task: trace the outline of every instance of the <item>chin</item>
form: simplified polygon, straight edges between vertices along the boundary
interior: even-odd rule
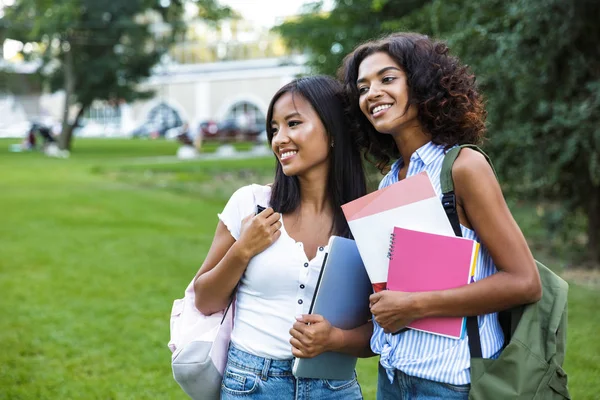
[[[394,134],[393,133],[393,129],[386,126],[374,126],[375,130],[381,134],[390,135]]]
[[[293,176],[297,175],[297,173],[294,169],[290,168],[282,168],[282,171],[284,175],[289,176]]]

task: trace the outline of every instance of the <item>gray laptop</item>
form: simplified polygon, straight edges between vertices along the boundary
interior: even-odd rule
[[[371,317],[369,306],[369,297],[372,293],[372,287],[354,240],[333,236],[329,240],[329,250],[325,257],[309,313],[320,314],[334,326],[343,329],[353,329],[366,323]],[[327,352],[310,359],[295,359],[293,365],[293,375],[299,378],[308,378],[342,380],[348,380],[353,379],[357,358],[348,354],[333,352]]]

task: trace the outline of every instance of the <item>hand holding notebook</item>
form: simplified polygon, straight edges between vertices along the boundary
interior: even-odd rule
[[[354,241],[343,237],[332,236],[329,243],[329,251],[325,257],[311,306],[309,314],[318,314],[327,320],[332,326],[346,330],[353,329],[364,324],[370,319],[371,315],[369,308],[369,297],[372,292],[368,277],[358,250]],[[353,379],[357,358],[349,354],[336,352],[325,352],[313,358],[295,358],[293,365],[293,374],[299,378],[306,378],[348,380]]]
[[[479,244],[475,241],[461,237],[440,235],[395,227],[392,237],[389,254],[389,266],[387,288],[391,290],[407,292],[421,292],[443,290],[460,287],[470,283],[474,275],[476,262],[479,251]],[[435,317],[415,320],[406,327],[454,338],[461,338],[464,333],[465,325],[465,317]]]

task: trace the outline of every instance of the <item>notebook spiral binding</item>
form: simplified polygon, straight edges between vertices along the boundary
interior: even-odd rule
[[[390,243],[387,255],[387,258],[391,260],[393,257],[393,251],[395,239],[395,235],[396,234],[392,233],[390,235]]]

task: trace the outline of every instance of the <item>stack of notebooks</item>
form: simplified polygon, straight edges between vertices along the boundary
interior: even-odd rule
[[[427,173],[423,172],[400,181],[342,206],[345,215],[375,292],[385,289],[408,292],[419,292],[451,289],[465,285],[472,281],[480,245],[472,240],[460,237],[456,237],[438,196],[435,191]],[[451,318],[444,317],[422,319],[413,322],[407,327],[453,338],[459,338],[464,335],[466,318]]]

